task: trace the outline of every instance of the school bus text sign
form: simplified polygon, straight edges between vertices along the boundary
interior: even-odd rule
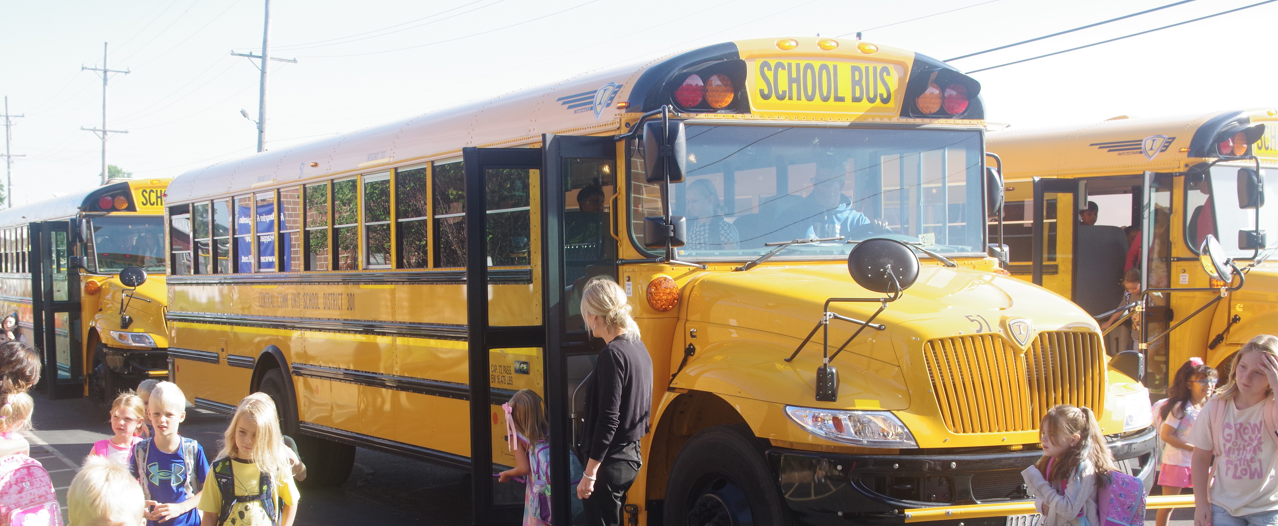
[[[906,80],[905,68],[898,64],[851,61],[840,61],[757,59],[748,62],[749,74],[747,82],[752,108],[757,113],[844,113],[883,116],[899,116],[900,101]]]

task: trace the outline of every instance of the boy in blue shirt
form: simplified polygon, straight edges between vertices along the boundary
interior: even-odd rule
[[[194,439],[184,438],[178,434],[179,425],[185,418],[185,397],[179,387],[170,382],[161,382],[153,389],[148,405],[148,414],[154,429],[154,437],[135,444],[129,470],[141,481],[146,500],[147,526],[200,526],[201,518],[197,507],[208,470],[209,464],[202,448]]]

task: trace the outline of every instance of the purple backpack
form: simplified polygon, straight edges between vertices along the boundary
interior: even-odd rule
[[[1143,484],[1140,480],[1133,476],[1119,471],[1111,471],[1109,475],[1110,483],[1098,489],[1096,497],[1099,524],[1091,526],[1143,526],[1146,508],[1146,497]],[[1048,465],[1049,474],[1051,469],[1052,459]]]

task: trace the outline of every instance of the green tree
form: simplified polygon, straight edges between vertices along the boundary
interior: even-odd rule
[[[133,173],[124,171],[123,169],[115,165],[108,165],[108,178],[132,178]]]

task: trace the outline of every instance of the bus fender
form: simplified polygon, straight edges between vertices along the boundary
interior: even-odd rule
[[[290,414],[297,415],[297,401],[295,387],[292,380],[291,369],[281,350],[276,345],[269,345],[259,354],[251,379],[251,392],[257,392],[263,377],[267,371],[276,368],[280,369],[284,376],[286,393],[291,411]]]
[[[664,499],[667,478],[680,449],[690,437],[703,429],[720,425],[739,424],[748,424],[745,419],[729,401],[714,393],[699,391],[667,391],[663,395],[653,419],[652,431],[644,457],[648,464],[646,487],[646,499]]]

